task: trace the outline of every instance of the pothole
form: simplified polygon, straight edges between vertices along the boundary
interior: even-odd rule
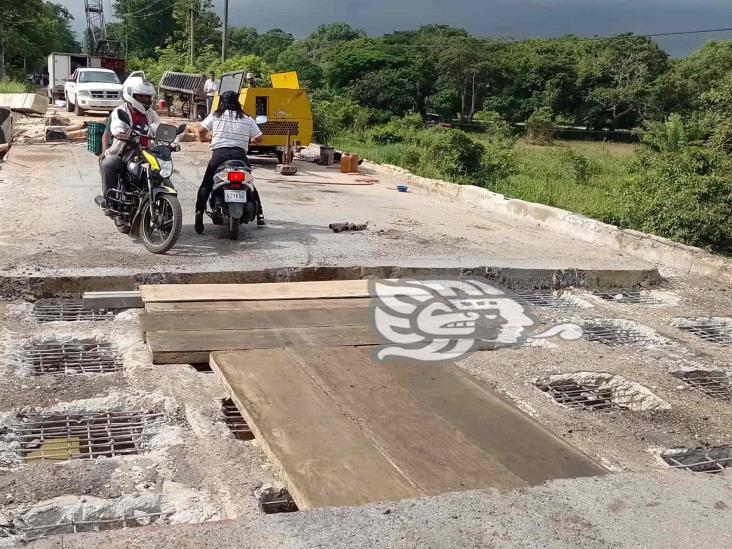
[[[259,498],[260,502],[260,507],[265,514],[287,513],[296,512],[299,510],[296,504],[286,488],[281,488],[277,489],[267,489],[262,491]]]
[[[241,440],[251,440],[255,438],[251,429],[236,406],[232,399],[228,398],[222,400],[222,411],[225,423],[236,439]]]
[[[712,398],[724,400],[732,400],[732,382],[730,373],[723,370],[686,370],[682,371],[673,372],[674,377],[678,378],[697,390]]]
[[[613,347],[626,346],[642,347],[647,346],[672,346],[671,341],[659,336],[651,329],[640,325],[634,322],[621,319],[593,319],[582,321],[584,339],[590,342],[594,342]]]
[[[70,299],[55,298],[39,300],[35,302],[32,315],[39,322],[68,322],[91,321],[105,321],[114,319],[114,312],[105,310],[96,311],[84,307],[81,299]]]
[[[112,344],[93,340],[74,340],[63,342],[53,342],[31,343],[24,348],[20,364],[33,376],[52,374],[56,375],[97,374],[109,373],[122,371],[123,367],[122,361]]]
[[[122,412],[106,412],[100,413],[39,415],[18,415],[9,430],[7,437],[11,439],[19,457],[26,462],[35,463],[67,461],[74,459],[95,459],[99,457],[113,457],[137,454],[143,451],[142,445],[146,438],[146,430],[155,423],[162,421],[163,415],[158,413]]]
[[[732,466],[732,446],[718,446],[720,447],[682,448],[675,448],[664,451],[661,455],[662,459],[673,468],[684,469],[695,472],[712,473],[719,473]]]
[[[669,306],[678,304],[678,297],[674,294],[670,292],[651,290],[610,289],[612,290],[596,290],[591,293],[600,300],[622,304],[635,305],[660,306]]]
[[[699,317],[695,318],[676,318],[672,320],[672,324],[677,328],[683,331],[691,333],[706,341],[726,346],[732,346],[732,318],[726,317]]]
[[[204,374],[212,374],[214,373],[212,368],[211,368],[210,364],[206,363],[195,363],[190,365],[196,372]]]
[[[558,374],[537,380],[535,384],[540,390],[548,394],[558,403],[570,408],[600,412],[664,410],[670,409],[670,405],[641,385],[627,380],[619,376],[603,373],[582,372],[571,374]]]

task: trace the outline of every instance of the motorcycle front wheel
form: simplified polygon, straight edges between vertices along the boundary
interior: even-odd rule
[[[182,226],[182,209],[177,197],[169,194],[162,194],[157,197],[155,204],[156,208],[156,214],[154,218],[149,204],[145,205],[141,225],[140,235],[147,250],[155,254],[164,254],[174,246],[180,234]]]

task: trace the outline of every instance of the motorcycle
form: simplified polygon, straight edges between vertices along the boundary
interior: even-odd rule
[[[185,131],[186,125],[174,126],[161,123],[151,129],[149,146],[144,148],[141,144],[141,134],[133,130],[128,149],[123,156],[127,169],[124,175],[119,178],[117,188],[110,189],[106,196],[106,214],[114,219],[115,224],[120,232],[141,238],[146,249],[152,253],[163,254],[170,250],[176,243],[182,228],[182,210],[176,191],[170,179],[173,172],[172,153],[180,151],[180,146],[174,142],[177,136]],[[119,115],[120,119],[130,126],[132,125],[126,112],[122,111]]]
[[[257,216],[258,206],[255,196],[254,178],[251,167],[247,162],[239,160],[230,160],[221,165],[217,170],[214,176],[214,183],[209,201],[210,211],[205,212],[215,225],[228,226],[229,235],[232,240],[238,240],[241,223],[248,224],[254,221]],[[259,116],[254,120],[259,125],[267,122],[267,116]]]

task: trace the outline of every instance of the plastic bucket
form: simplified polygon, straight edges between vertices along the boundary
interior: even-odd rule
[[[87,145],[88,151],[98,156],[102,151],[102,137],[105,130],[106,124],[95,122],[89,122],[87,125]]]

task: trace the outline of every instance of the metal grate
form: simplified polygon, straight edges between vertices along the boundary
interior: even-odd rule
[[[587,341],[600,343],[609,346],[640,346],[649,345],[657,342],[654,338],[635,328],[625,327],[612,322],[601,322],[597,323],[585,323],[583,326],[584,337]]]
[[[133,516],[128,516],[82,521],[71,521],[39,526],[26,527],[19,530],[25,541],[37,540],[50,536],[79,533],[93,532],[140,527],[155,524],[169,524],[169,518],[175,511],[165,511],[167,512],[148,513],[135,512]]]
[[[620,290],[618,291],[593,291],[593,295],[594,295],[606,301],[610,301],[625,304],[661,305],[665,303],[663,300],[647,292]]]
[[[601,388],[579,383],[573,380],[562,380],[546,383],[537,383],[536,385],[540,390],[549,394],[559,403],[571,408],[602,412],[608,412],[618,410],[623,410],[627,408],[614,402],[612,390],[608,388]]]
[[[732,466],[732,446],[722,446],[720,447],[713,447],[678,450],[668,450],[661,454],[662,459],[673,468],[684,469],[695,472],[710,473],[719,473]]]
[[[674,372],[674,376],[680,379],[691,386],[695,389],[713,398],[724,400],[732,400],[732,385],[730,382],[730,377],[726,372],[719,370],[715,371],[701,370]]]
[[[96,311],[83,307],[82,301],[75,299],[49,299],[37,301],[34,306],[33,317],[40,322],[77,321],[102,321],[114,319],[114,313],[110,311]]]
[[[689,332],[706,341],[726,346],[732,345],[732,322],[712,319],[684,319],[676,325],[680,330]]]
[[[76,374],[120,372],[123,368],[122,361],[111,344],[88,340],[66,342],[33,344],[27,347],[24,352],[24,363],[31,369],[31,375],[37,376],[49,374],[72,375]]]
[[[266,514],[287,513],[300,511],[287,489],[284,488],[279,490],[269,490],[263,493],[260,497],[260,504],[262,511]]]
[[[228,398],[222,400],[222,412],[224,416],[224,420],[234,437],[240,440],[250,440],[255,439],[251,429],[236,406],[232,399]]]
[[[299,122],[295,121],[269,121],[259,126],[264,136],[271,135],[282,135],[286,136],[288,133],[292,136],[299,136]]]
[[[575,307],[575,305],[571,300],[547,291],[514,291],[513,294],[521,301],[523,301],[533,306],[541,308],[560,309],[571,309]]]
[[[11,430],[18,443],[18,453],[26,462],[56,462],[74,459],[94,459],[98,457],[110,457],[137,454],[141,451],[140,445],[143,440],[145,428],[155,421],[161,418],[162,414],[134,412],[108,412],[106,413],[38,416],[18,416],[18,422],[14,424]]]

